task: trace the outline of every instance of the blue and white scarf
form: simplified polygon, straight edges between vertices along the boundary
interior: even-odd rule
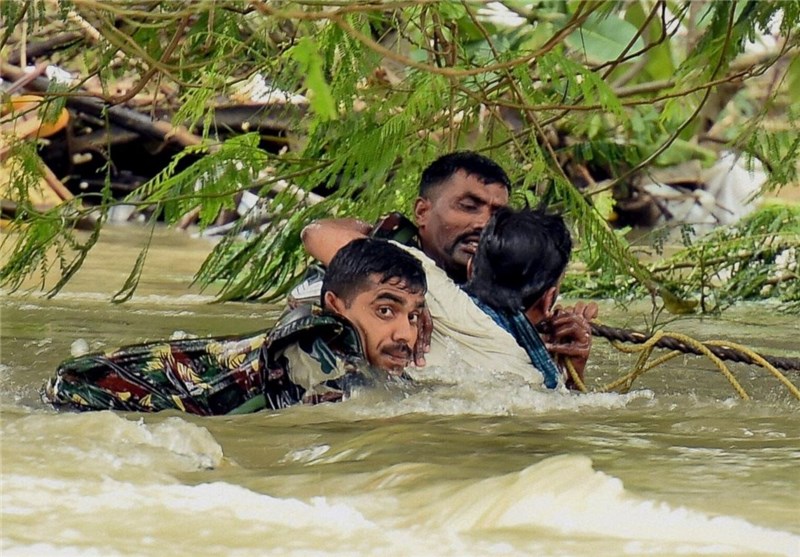
[[[527,353],[532,363],[542,374],[544,378],[544,385],[552,390],[558,386],[560,373],[556,365],[550,357],[542,340],[525,315],[521,311],[511,314],[493,309],[476,298],[471,296],[472,299],[481,310],[493,319],[495,323],[513,336],[517,342]]]

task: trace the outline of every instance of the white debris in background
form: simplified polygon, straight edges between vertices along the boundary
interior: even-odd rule
[[[792,247],[783,251],[775,257],[775,264],[777,269],[792,272],[796,272],[798,269],[798,260],[796,248]]]
[[[755,209],[754,198],[767,179],[767,175],[764,171],[761,162],[754,158],[749,162],[731,152],[725,152],[714,166],[704,173],[704,180],[707,190],[715,199],[715,206],[711,213],[719,224],[729,224],[737,221],[751,212]]]
[[[773,52],[779,45],[780,29],[784,15],[782,11],[774,13],[767,25],[767,33],[764,33],[759,29],[753,39],[746,42],[744,46],[744,51],[749,54],[767,54]]]
[[[774,261],[774,271],[770,276],[771,282],[765,285],[761,290],[762,295],[768,295],[773,287],[772,280],[776,284],[786,281],[797,280],[798,262],[798,253],[796,247],[789,247],[777,254]]]
[[[239,215],[245,215],[255,207],[262,199],[257,195],[247,190],[246,190],[241,193],[241,196],[236,210]]]
[[[242,103],[281,104],[306,105],[310,102],[305,96],[288,92],[275,87],[266,81],[265,77],[259,73],[255,73],[246,80],[232,85],[230,96],[232,100]]]
[[[480,19],[498,26],[517,27],[527,23],[527,20],[523,17],[507,8],[502,2],[488,2],[486,5],[478,9],[477,14]]]
[[[138,206],[130,204],[119,204],[109,207],[106,216],[107,222],[122,223],[130,221],[139,208]]]
[[[49,80],[54,81],[59,84],[66,85],[72,85],[74,81],[74,78],[71,73],[54,65],[49,65],[45,70],[45,74]]]
[[[767,176],[760,161],[752,159],[749,164],[740,156],[730,152],[724,152],[714,166],[703,172],[701,187],[694,189],[682,186],[676,186],[660,183],[651,183],[643,185],[641,189],[654,198],[662,213],[661,222],[669,221],[692,225],[697,234],[706,234],[717,226],[734,223],[750,213],[756,208],[755,198],[762,185],[766,182]]]

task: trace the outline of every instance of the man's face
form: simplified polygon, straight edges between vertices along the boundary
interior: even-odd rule
[[[428,198],[417,198],[415,206],[415,216],[424,252],[428,255],[457,282],[464,282],[466,278],[466,266],[469,259],[475,254],[481,232],[495,210],[508,204],[508,190],[500,183],[484,184],[475,176],[459,170],[450,178],[433,189]]]
[[[327,306],[347,319],[353,324],[360,334],[368,360],[372,365],[390,371],[399,371],[410,365],[418,333],[418,321],[425,302],[424,291],[413,293],[404,288],[406,284],[393,278],[382,284],[376,274],[369,278],[370,286],[359,293],[348,304],[330,291],[325,294],[325,301]]]

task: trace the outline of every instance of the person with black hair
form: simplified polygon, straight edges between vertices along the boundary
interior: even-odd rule
[[[347,230],[355,236],[371,235],[393,239],[405,245],[418,248],[456,284],[463,285],[467,279],[467,261],[476,251],[481,232],[493,214],[508,204],[511,183],[505,172],[497,163],[485,156],[471,151],[458,151],[441,156],[430,164],[421,174],[419,194],[414,206],[415,225],[398,213],[393,213],[374,226],[355,219],[323,219],[308,226],[303,234],[309,234],[318,226],[332,226],[337,230]],[[534,324],[544,320],[550,333],[546,339],[547,348],[554,357],[571,356],[577,368],[584,369],[591,346],[591,332],[589,321],[597,315],[597,304],[578,304],[573,308],[560,308],[556,311],[539,312],[532,315]],[[415,352],[415,363],[419,366],[425,365],[432,335],[437,333],[424,313],[421,330]],[[302,300],[305,291],[314,292],[313,281],[303,283],[290,294],[290,304]],[[492,342],[492,334],[487,334],[486,349],[493,355],[492,347],[504,344]],[[441,364],[440,358],[434,357],[434,363]]]
[[[543,209],[524,209],[517,211],[504,207],[493,215],[480,238],[480,249],[469,263],[469,278],[465,286],[466,291],[495,309],[507,311],[518,311],[533,306],[548,291],[554,291],[564,272],[570,257],[573,242],[561,216],[546,213]]]
[[[371,235],[395,240],[421,249],[458,284],[466,282],[466,266],[468,259],[474,254],[481,231],[495,210],[508,205],[511,184],[506,172],[493,160],[481,154],[471,151],[456,151],[439,157],[424,169],[420,179],[419,194],[414,205],[415,224],[399,213],[392,213],[375,225],[354,218],[320,219],[319,223],[336,222],[337,226],[346,227],[365,236]],[[309,294],[295,295],[295,299],[301,299]]]
[[[457,368],[464,365],[487,370],[512,373],[521,376],[533,385],[545,384],[547,388],[554,388],[559,384],[556,369],[541,369],[534,364],[525,349],[512,333],[495,322],[460,286],[456,285],[434,261],[419,249],[397,244],[420,262],[425,272],[428,286],[425,302],[433,322],[428,365],[440,367]],[[325,265],[331,264],[339,251],[364,235],[340,221],[328,220],[308,226],[303,230],[302,239],[307,252]]]
[[[557,379],[555,368],[544,344],[534,326],[545,320],[568,321],[557,329],[563,331],[572,319],[559,314],[562,310],[554,308],[562,279],[569,261],[573,242],[561,215],[547,213],[544,208],[515,210],[504,208],[496,212],[482,232],[478,250],[468,265],[468,281],[464,288],[478,306],[506,331],[510,332],[526,351],[536,367],[545,372],[546,383],[554,384]],[[580,337],[580,342],[587,345],[586,356],[591,345],[590,331],[568,329],[570,333]],[[587,358],[574,353],[576,370],[582,379]],[[553,343],[553,331],[546,331],[545,338]],[[571,384],[571,378],[567,378],[567,385]]]
[[[418,320],[424,308],[424,297],[427,287],[426,277],[417,260],[387,241],[371,238],[366,238],[350,243],[342,248],[331,261],[323,281],[320,302],[322,306],[349,320],[359,333],[367,360],[374,366],[394,372],[400,372],[410,364],[418,330]]]
[[[496,162],[485,156],[471,151],[460,151],[447,154],[437,159],[424,170],[420,178],[419,195],[414,204],[414,212],[419,238],[420,248],[459,285],[466,282],[467,261],[475,254],[481,232],[495,210],[508,205],[511,183],[505,171]]]
[[[399,375],[410,364],[418,332],[418,319],[423,309],[427,282],[421,264],[411,255],[387,241],[367,238],[346,245],[330,262],[318,306],[305,305],[284,316],[272,330],[248,336],[171,340],[125,347],[110,353],[89,354],[64,361],[42,390],[43,399],[54,406],[85,410],[123,410],[148,412],[172,409],[200,415],[247,413],[267,408],[277,409],[300,403],[336,402],[344,398],[353,385]]]

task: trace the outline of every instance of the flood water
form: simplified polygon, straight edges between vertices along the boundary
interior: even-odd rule
[[[382,556],[677,555],[800,555],[800,403],[762,370],[738,364],[731,368],[754,399],[743,403],[713,366],[695,357],[680,358],[640,379],[629,394],[566,395],[535,392],[504,374],[453,369],[425,371],[416,387],[406,390],[364,391],[345,403],[229,417],[197,417],[178,414],[58,413],[40,403],[38,389],[80,338],[94,351],[171,336],[177,330],[204,336],[245,333],[269,327],[278,308],[257,304],[209,304],[213,297],[187,285],[210,245],[176,232],[158,231],[141,286],[133,300],[121,306],[107,303],[135,260],[144,231],[132,228],[108,228],[100,245],[65,293],[50,301],[35,293],[2,293],[0,372],[2,421],[2,555],[190,556],[203,555],[250,556],[378,555]],[[769,354],[798,356],[799,319],[778,314],[771,306],[747,305],[716,319],[681,320],[666,328],[702,337],[735,339]],[[589,368],[590,387],[622,375],[634,362],[598,338]],[[643,327],[646,304],[624,309],[605,303],[601,315],[609,325]]]

